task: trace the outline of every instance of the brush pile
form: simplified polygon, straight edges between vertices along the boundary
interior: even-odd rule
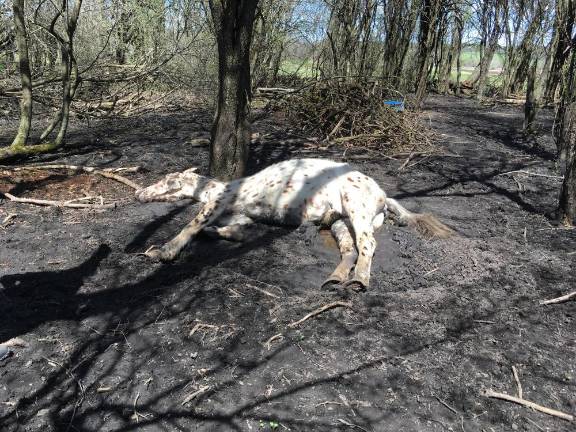
[[[312,134],[333,144],[341,145],[347,148],[359,147],[386,153],[402,151],[432,151],[434,137],[432,131],[425,127],[416,113],[407,110],[398,111],[385,104],[386,100],[404,99],[399,93],[389,89],[379,81],[346,82],[339,80],[330,80],[317,82],[296,91],[284,100],[284,108],[290,120],[308,134]]]

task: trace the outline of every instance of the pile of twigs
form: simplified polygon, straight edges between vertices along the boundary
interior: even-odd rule
[[[408,110],[396,111],[384,103],[387,100],[404,100],[403,96],[397,92],[388,88],[380,81],[361,81],[349,82],[341,80],[327,80],[314,83],[295,91],[284,101],[283,106],[289,119],[309,134],[315,135],[329,143],[342,145],[347,148],[360,147],[386,152],[403,150],[432,151],[434,138],[432,131],[425,126],[416,113]]]

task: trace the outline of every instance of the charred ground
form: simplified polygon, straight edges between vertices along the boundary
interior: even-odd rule
[[[0,365],[0,424],[3,430],[155,431],[160,430],[312,430],[425,431],[438,430],[490,431],[527,430],[570,431],[574,425],[514,405],[481,397],[484,387],[515,395],[511,366],[518,368],[526,399],[570,413],[576,412],[576,303],[540,307],[539,301],[573,290],[576,232],[555,226],[553,216],[559,184],[553,161],[553,145],[547,132],[530,143],[521,135],[522,111],[512,106],[480,106],[466,99],[430,98],[423,118],[441,135],[441,155],[418,159],[398,173],[402,161],[379,158],[349,160],[412,210],[432,212],[460,233],[451,240],[427,242],[403,227],[385,226],[379,233],[370,291],[347,298],[354,307],[334,309],[289,330],[287,325],[322,305],[340,299],[340,294],[319,288],[336,264],[339,255],[320,235],[308,246],[304,232],[262,226],[261,235],[243,244],[199,238],[172,264],[156,264],[137,254],[153,244],[161,244],[181,229],[198,208],[190,202],[140,204],[131,199],[131,189],[106,179],[38,173],[36,177],[0,178],[1,190],[28,197],[62,199],[83,193],[97,193],[119,202],[117,208],[103,211],[44,208],[3,201],[0,215],[17,214],[0,234],[0,341],[20,336],[28,345]],[[147,185],[169,172],[196,166],[207,168],[207,148],[190,145],[190,138],[208,136],[210,111],[190,108],[127,118],[75,124],[65,152],[33,160],[108,167],[140,165],[146,170],[130,177]],[[255,124],[260,137],[253,145],[252,172],[285,158],[307,156],[340,158],[343,152],[335,148],[321,151],[306,145],[306,140],[286,133],[286,125],[270,119]],[[542,112],[542,131],[550,130],[551,113]],[[11,136],[13,123],[3,122],[4,136]],[[552,177],[503,172],[526,170]]]

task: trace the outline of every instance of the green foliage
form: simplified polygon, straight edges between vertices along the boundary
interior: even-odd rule
[[[278,422],[274,421],[270,421],[266,422],[260,419],[259,426],[261,429],[270,430],[274,430],[278,429],[280,425]]]

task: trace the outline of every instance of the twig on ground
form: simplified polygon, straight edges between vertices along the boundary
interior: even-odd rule
[[[193,336],[197,331],[205,329],[213,329],[218,330],[219,328],[219,326],[210,324],[202,323],[197,323],[192,329],[189,334],[189,336]]]
[[[461,415],[461,413],[457,410],[451,406],[446,402],[436,395],[433,396],[444,406],[452,412],[457,415]]]
[[[506,172],[502,173],[496,175],[498,176],[505,175],[508,175],[516,173],[534,176],[542,177],[547,178],[562,179],[565,177],[561,176],[549,175],[537,173],[532,172],[523,170],[515,170]]]
[[[517,390],[518,398],[521,399],[523,398],[523,392],[521,384],[516,367],[513,364],[512,369],[513,375],[516,382],[517,387],[518,391]]]
[[[283,339],[284,337],[285,336],[281,333],[277,333],[279,334],[274,335],[267,340],[264,344],[267,348],[269,351],[271,348],[271,344],[276,340]]]
[[[247,275],[235,271],[231,271],[231,273],[244,278],[263,285],[273,289],[277,290],[282,294],[280,295],[284,295],[284,293],[281,287],[267,283]]]
[[[562,296],[543,301],[540,302],[540,305],[544,305],[555,304],[564,302],[568,301],[574,297],[576,297],[576,291],[573,291],[573,292],[566,294]]]
[[[181,405],[185,405],[194,399],[198,396],[207,391],[210,387],[211,386],[201,386],[199,389],[192,393],[186,396],[181,403]]]
[[[546,430],[544,429],[532,420],[530,418],[526,417],[526,420],[533,424],[537,429],[543,432],[546,432]]]
[[[137,402],[140,396],[140,393],[138,392],[135,398],[133,405],[133,414],[131,417],[132,420],[136,421],[138,424],[140,416],[141,418],[147,419],[148,416],[149,418],[149,415],[142,414],[137,411]]]
[[[344,403],[335,401],[324,401],[326,402],[322,402],[315,405],[313,406],[316,407],[330,405],[344,405]]]
[[[414,147],[406,159],[403,163],[398,169],[397,171],[399,172],[403,170],[406,166],[412,159],[415,155],[415,148],[417,147]]]
[[[4,219],[0,225],[0,228],[4,229],[5,228],[9,226],[12,223],[13,219],[17,217],[17,214],[9,213]]]
[[[350,422],[344,419],[340,418],[339,417],[338,421],[343,424],[347,426],[357,428],[363,431],[368,432],[369,432],[368,430],[356,424]]]
[[[496,392],[490,389],[486,389],[488,390],[484,390],[482,394],[486,397],[490,398],[494,398],[504,400],[518,404],[538,411],[555,417],[561,418],[568,421],[574,421],[574,416],[557,410],[546,407],[524,399],[512,396],[502,393]]]
[[[73,202],[77,200],[59,201],[28,198],[23,198],[17,197],[6,192],[2,193],[10,200],[14,202],[47,206],[63,207],[78,208],[112,208],[116,206],[114,203],[110,204],[90,204]]]
[[[74,171],[76,172],[81,171],[100,175],[104,177],[110,178],[126,185],[136,190],[141,189],[141,186],[130,180],[116,173],[119,172],[136,172],[140,169],[139,167],[111,168],[105,168],[103,169],[95,167],[63,164],[53,164],[49,165],[34,165],[10,168],[5,166],[1,168],[16,171],[43,170],[53,170],[62,169]]]
[[[263,294],[273,298],[279,299],[281,297],[277,295],[263,289],[250,284],[245,284],[245,286],[251,288],[260,292]]]
[[[351,303],[347,302],[339,301],[335,301],[320,307],[309,313],[302,318],[287,325],[291,328],[298,326],[307,320],[328,310],[337,307],[343,307],[350,308],[352,307]]]

